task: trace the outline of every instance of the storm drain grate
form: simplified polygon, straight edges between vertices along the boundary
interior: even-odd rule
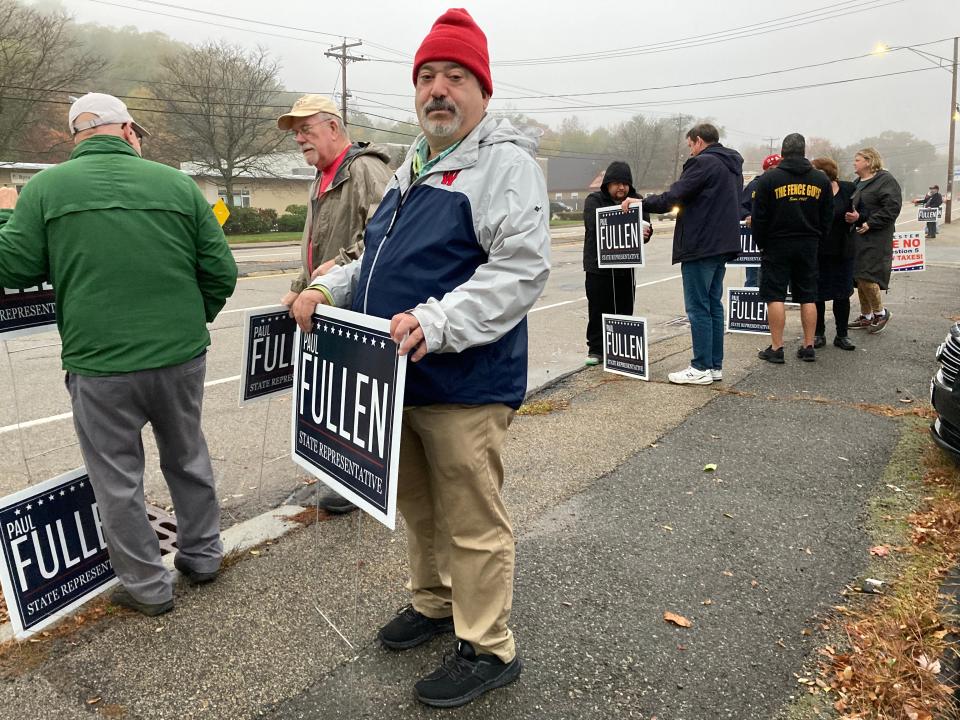
[[[689,326],[689,319],[685,316],[680,316],[662,323],[663,326]]]
[[[177,548],[176,540],[177,532],[177,527],[175,518],[163,510],[153,505],[146,504],[147,515],[151,526],[154,530],[158,538],[160,547],[161,556],[171,553],[176,552]]]

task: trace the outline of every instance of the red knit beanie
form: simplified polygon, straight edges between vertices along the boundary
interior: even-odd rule
[[[443,61],[454,62],[467,69],[476,76],[482,89],[489,95],[493,93],[486,36],[466,10],[461,8],[451,8],[438,18],[416,52],[413,69],[413,81],[416,86],[418,70],[424,64],[431,61]]]

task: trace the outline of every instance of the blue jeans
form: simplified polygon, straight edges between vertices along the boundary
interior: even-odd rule
[[[752,288],[759,288],[759,267],[747,267],[745,275],[745,287]]]
[[[721,255],[694,261],[681,263],[685,307],[691,328],[693,351],[691,366],[698,370],[722,369],[724,325],[724,312],[722,301],[726,257]]]

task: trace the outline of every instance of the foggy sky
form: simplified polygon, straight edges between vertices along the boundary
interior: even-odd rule
[[[887,129],[911,132],[945,152],[948,134],[951,75],[912,51],[898,50],[843,62],[831,61],[871,53],[880,42],[891,48],[945,39],[916,49],[951,59],[954,34],[960,34],[960,2],[908,0],[815,1],[809,4],[694,0],[666,3],[514,2],[475,0],[466,6],[488,37],[494,86],[492,109],[516,109],[556,128],[565,116],[575,115],[589,127],[624,121],[637,112],[658,117],[682,114],[715,118],[726,130],[726,145],[764,144],[794,131],[845,145]],[[360,111],[396,119],[412,118],[411,57],[434,20],[450,5],[450,0],[384,3],[235,0],[219,7],[229,15],[302,28],[292,31],[127,0],[111,0],[149,13],[83,0],[62,1],[77,21],[158,31],[188,43],[223,39],[245,46],[264,46],[282,63],[281,78],[289,90],[331,94],[338,86],[339,64],[322,53],[340,40],[323,32],[364,41],[350,52],[377,59],[348,65],[348,86]],[[637,47],[653,51],[653,45],[779,20],[801,25],[776,31],[764,26],[747,30],[752,36],[704,45],[602,60],[508,66],[496,63]],[[910,74],[753,97],[708,100],[703,97],[797,86],[920,69]],[[714,80],[825,62],[829,65],[752,79],[658,90],[648,88]],[[638,91],[578,98],[523,99],[519,96],[633,90]],[[217,12],[214,2],[169,0],[170,4]],[[602,110],[595,105],[641,102],[653,105]],[[811,23],[817,11],[847,14]],[[202,21],[194,22],[150,13],[168,13]],[[249,31],[215,27],[214,21]]]

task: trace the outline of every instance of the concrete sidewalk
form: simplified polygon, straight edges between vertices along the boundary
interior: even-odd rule
[[[729,335],[723,385],[677,388],[666,383],[666,374],[689,363],[689,340],[683,335],[654,346],[650,384],[586,369],[550,387],[538,397],[557,409],[545,415],[517,417],[506,446],[507,498],[518,536],[518,566],[513,625],[526,668],[519,682],[445,715],[452,717],[551,718],[625,717],[666,720],[772,717],[798,691],[795,678],[819,641],[813,618],[839,602],[841,589],[867,567],[870,542],[862,527],[869,500],[888,491],[878,482],[903,429],[902,422],[860,408],[861,402],[896,408],[926,404],[934,350],[958,312],[956,269],[936,266],[923,273],[896,276],[886,300],[895,315],[882,335],[855,334],[856,353],[827,346],[812,364],[795,360],[798,313],[788,313],[787,365],[774,367],[755,359],[767,337]],[[356,513],[292,533],[227,569],[215,585],[178,589],[176,612],[154,620],[119,612],[61,638],[45,639],[6,651],[0,697],[0,718],[84,718],[92,711],[115,718],[417,718],[437,715],[413,701],[411,685],[451,648],[450,636],[401,655],[381,650],[373,641],[377,628],[405,602],[405,538]],[[684,630],[663,622],[665,610],[689,617],[694,627]],[[945,226],[943,246],[956,245],[959,234]],[[717,463],[717,473],[704,473],[705,463]]]

